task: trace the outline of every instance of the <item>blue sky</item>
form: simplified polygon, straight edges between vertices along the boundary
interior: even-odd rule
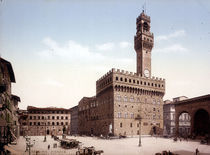
[[[136,70],[136,57],[133,45],[133,41],[136,29],[136,18],[141,13],[143,5],[145,1],[133,0],[111,0],[103,1],[89,0],[85,1],[81,0],[17,0],[3,0],[0,4],[0,53],[2,57],[8,60],[12,63],[16,78],[16,82],[13,86],[13,93],[19,95],[22,101],[18,107],[25,108],[29,105],[39,106],[43,107],[48,106],[53,106],[69,108],[77,104],[80,99],[84,96],[91,96],[95,95],[95,81],[112,68],[117,68],[135,72]],[[170,99],[178,96],[185,95],[189,97],[193,97],[210,93],[210,59],[210,2],[203,0],[194,0],[188,1],[146,0],[146,13],[151,17],[151,30],[154,34],[155,40],[155,45],[152,52],[152,75],[166,79],[166,93],[164,99]]]

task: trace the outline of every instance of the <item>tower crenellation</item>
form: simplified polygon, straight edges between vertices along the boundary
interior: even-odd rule
[[[118,82],[131,85],[139,88],[144,87],[146,86],[152,90],[155,90],[160,89],[160,92],[164,94],[165,90],[165,79],[160,78],[152,76],[153,77],[148,78],[140,75],[133,72],[125,71],[126,70],[115,69],[113,68],[99,79],[99,80],[96,81],[96,92],[98,93],[103,90],[107,88],[108,84],[111,88],[115,84],[113,83]],[[146,85],[144,84],[146,81]],[[125,80],[126,78],[127,80],[127,81]],[[128,81],[130,80],[131,82]]]

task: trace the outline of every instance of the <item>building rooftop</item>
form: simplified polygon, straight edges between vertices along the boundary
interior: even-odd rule
[[[177,104],[175,105],[180,104],[192,102],[195,102],[203,100],[210,100],[210,94],[205,95],[196,97],[183,100],[175,102],[173,103]]]
[[[12,94],[12,99],[17,100],[15,101],[21,102],[21,101],[20,97]]]
[[[56,111],[60,110],[61,112],[61,110],[68,111],[71,109],[60,108],[54,107],[47,107],[43,108],[39,107],[29,106],[27,108],[28,111],[34,110],[45,111]]]
[[[15,81],[15,77],[14,72],[12,66],[10,62],[0,57],[0,63],[4,63],[7,67],[9,74],[11,82],[15,82],[13,83],[17,82]]]

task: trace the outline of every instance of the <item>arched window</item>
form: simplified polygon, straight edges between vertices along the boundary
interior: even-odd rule
[[[131,113],[131,118],[134,118],[134,113]]]
[[[119,95],[117,95],[116,98],[117,101],[120,101],[121,100],[121,96]]]
[[[134,102],[134,97],[132,95],[130,98],[130,102]]]
[[[121,118],[121,112],[118,112],[118,116],[116,117]]]
[[[128,118],[128,113],[126,111],[125,116],[125,118]]]
[[[144,22],[143,27],[143,28],[145,31],[149,31],[149,26],[147,22]]]
[[[125,103],[126,102],[128,101],[128,97],[126,95],[124,98]]]

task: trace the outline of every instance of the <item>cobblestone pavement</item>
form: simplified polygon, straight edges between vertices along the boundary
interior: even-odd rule
[[[123,139],[117,139],[109,140],[101,139],[94,137],[75,137],[70,136],[66,137],[68,138],[76,139],[82,142],[82,146],[84,146],[88,147],[93,146],[98,150],[102,150],[104,151],[104,155],[151,155],[164,150],[168,151],[169,150],[173,152],[176,152],[182,155],[193,155],[195,154],[195,150],[197,147],[201,155],[205,155],[210,154],[210,145],[202,145],[198,142],[186,141],[179,141],[175,142],[171,139],[158,138],[152,137],[142,137],[142,146],[138,148],[138,141],[139,141],[138,137],[129,138]],[[47,136],[47,142],[43,142],[44,138],[44,136],[32,136],[31,139],[32,141],[35,140],[35,144],[34,145],[31,149],[31,154],[43,154],[41,155],[51,154],[55,155],[70,154],[75,155],[77,150],[78,149],[64,149],[60,147],[59,142],[55,141],[49,136]],[[10,147],[24,155],[29,154],[27,150],[27,152],[25,152],[26,146],[26,142],[24,138],[20,137],[18,140],[18,144],[16,145],[11,145]],[[57,143],[58,148],[53,148],[53,143]],[[50,147],[48,150],[48,145],[50,145]]]

